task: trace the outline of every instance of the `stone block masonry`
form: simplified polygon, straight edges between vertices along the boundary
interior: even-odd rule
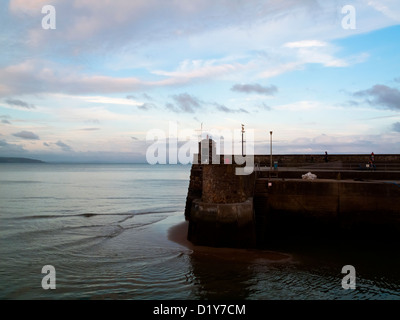
[[[212,164],[206,164],[202,165],[194,165],[192,168],[191,178],[186,205],[185,216],[189,221],[188,240],[198,245],[206,245],[218,247],[254,247],[256,238],[255,232],[253,202],[251,198],[254,190],[254,174],[245,176],[235,174],[238,165]],[[197,189],[201,186],[201,192]]]
[[[202,198],[203,179],[202,176],[203,165],[193,164],[191,170],[190,179],[187,197],[185,209],[185,220],[189,220],[191,209],[192,204],[193,200]]]
[[[254,181],[254,173],[251,175],[236,175],[235,172],[237,165],[215,164],[211,165],[203,165],[203,185],[202,198],[204,202],[211,203],[238,203],[243,202],[253,195]]]
[[[188,239],[197,245],[205,245],[217,247],[254,247],[256,243],[254,220],[253,200],[250,198],[243,202],[239,203],[230,203],[226,204],[218,203],[207,203],[197,199],[193,201],[188,232]]]

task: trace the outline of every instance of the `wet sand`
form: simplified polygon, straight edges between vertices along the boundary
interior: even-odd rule
[[[168,231],[168,239],[185,247],[193,251],[194,254],[210,258],[221,259],[226,261],[243,262],[247,263],[250,262],[288,262],[292,260],[292,256],[284,253],[266,250],[252,249],[223,248],[219,248],[195,245],[187,240],[188,221],[185,221],[172,227]]]

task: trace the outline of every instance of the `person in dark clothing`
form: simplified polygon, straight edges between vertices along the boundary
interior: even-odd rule
[[[324,160],[326,162],[328,162],[328,155],[327,151],[325,151]]]

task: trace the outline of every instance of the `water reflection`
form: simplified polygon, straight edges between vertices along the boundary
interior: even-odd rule
[[[254,276],[252,271],[246,263],[234,263],[228,260],[220,259],[217,257],[210,257],[209,255],[202,253],[194,253],[190,255],[191,271],[191,281],[193,281],[193,292],[197,299],[206,300],[227,299],[231,300],[238,299],[244,299],[248,298],[250,293],[249,288],[249,281]]]
[[[344,300],[387,299],[400,300],[400,276],[398,272],[400,265],[400,259],[397,248],[336,245],[321,243],[312,245],[296,244],[283,246],[269,250],[253,250],[214,248],[196,246],[186,243],[193,251],[188,256],[188,271],[185,277],[192,291],[191,295],[192,299],[211,300],[277,299],[290,300],[318,299],[325,300],[340,299]],[[345,275],[341,273],[342,267],[349,264],[356,268],[356,290],[345,290],[340,283]]]

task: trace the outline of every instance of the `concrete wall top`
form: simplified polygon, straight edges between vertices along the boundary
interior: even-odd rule
[[[325,162],[324,154],[323,153],[319,154],[272,154],[272,161],[278,161],[280,166],[288,164],[293,165],[297,164],[312,163],[321,163]],[[328,154],[328,162],[338,162],[340,161],[346,163],[368,163],[370,159],[370,154]],[[396,164],[400,165],[400,154],[374,154],[374,161],[377,163]],[[270,164],[270,155],[254,155],[254,163],[261,163]],[[224,156],[220,154],[220,163],[224,163]]]

